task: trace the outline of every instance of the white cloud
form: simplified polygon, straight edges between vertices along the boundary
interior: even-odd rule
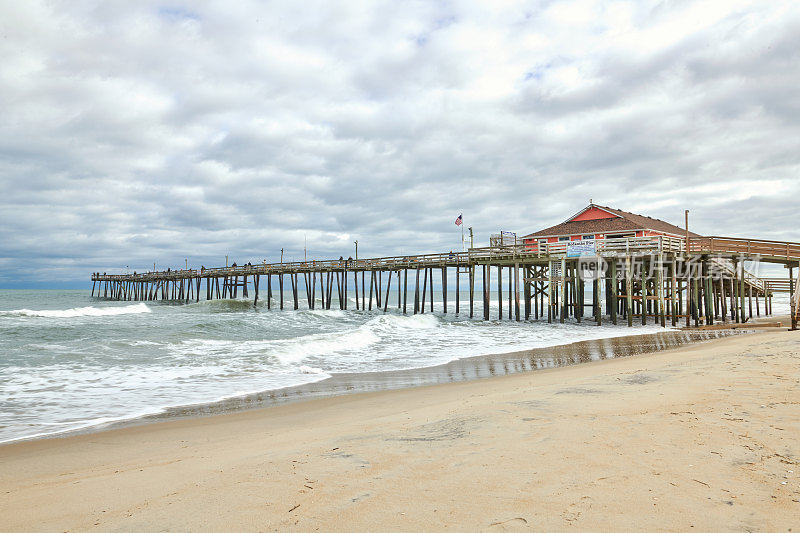
[[[460,211],[481,242],[501,227],[526,232],[561,220],[590,199],[679,222],[684,208],[691,208],[696,231],[798,240],[793,201],[798,193],[800,101],[796,36],[800,30],[800,9],[795,2],[651,2],[634,1],[460,2],[455,4],[423,2],[202,3],[25,2],[0,6],[0,187],[0,285],[10,286],[24,278],[18,265],[41,261],[40,280],[85,281],[87,272],[137,264],[179,265],[187,255],[207,265],[223,262],[225,253],[243,261],[276,257],[282,247],[295,256],[301,255],[305,235],[315,256],[350,255],[351,240],[359,239],[360,255],[451,249],[461,241],[451,222]]]

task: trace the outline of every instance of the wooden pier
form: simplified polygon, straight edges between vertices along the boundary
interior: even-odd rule
[[[238,266],[124,274],[92,274],[92,296],[118,300],[146,301],[165,300],[188,302],[213,299],[252,298],[255,306],[262,297],[267,308],[300,309],[302,298],[304,308],[378,310],[385,312],[392,308],[406,314],[432,312],[437,291],[442,313],[467,313],[488,320],[494,310],[499,320],[544,320],[563,323],[567,320],[620,323],[698,326],[727,321],[743,323],[754,317],[771,315],[773,293],[781,291],[791,292],[793,326],[800,311],[800,279],[795,281],[793,267],[800,267],[800,243],[718,237],[683,238],[655,236],[597,240],[595,257],[569,257],[567,243],[473,248],[465,252],[357,259],[250,264]],[[761,279],[743,269],[747,260],[787,265],[789,280]],[[453,308],[448,299],[450,274],[454,274]],[[497,301],[493,310],[490,295],[495,282]],[[461,290],[468,292],[468,302],[461,302]],[[435,281],[439,281],[439,291],[434,290]]]

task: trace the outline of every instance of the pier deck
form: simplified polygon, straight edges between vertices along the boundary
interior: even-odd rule
[[[571,257],[569,242],[475,248],[468,251],[358,259],[247,264],[234,266],[124,274],[93,273],[92,296],[139,301],[159,300],[200,301],[202,281],[206,281],[205,299],[236,298],[249,296],[250,286],[254,291],[254,305],[259,301],[262,276],[267,282],[266,306],[285,308],[284,289],[287,276],[293,309],[298,309],[302,284],[308,309],[332,306],[347,310],[352,281],[356,309],[389,309],[391,293],[397,295],[397,308],[408,313],[408,272],[413,271],[413,313],[425,313],[426,301],[432,313],[434,301],[434,271],[441,272],[439,290],[442,312],[448,313],[448,271],[455,270],[455,313],[461,313],[461,277],[465,275],[469,294],[469,317],[475,315],[475,289],[479,272],[483,318],[489,320],[492,270],[496,273],[497,312],[501,320],[505,309],[503,275],[507,273],[507,319],[543,319],[564,322],[567,317],[592,320],[600,324],[605,316],[616,324],[620,319],[632,326],[635,319],[645,325],[650,317],[662,325],[685,319],[686,325],[714,324],[714,320],[743,322],[760,315],[762,301],[765,315],[771,314],[773,292],[788,290],[792,298],[793,325],[800,305],[793,277],[793,267],[800,266],[800,243],[721,237],[684,238],[657,236],[594,240],[596,257]],[[784,282],[756,277],[743,268],[748,261],[779,263],[789,267],[789,279]],[[586,303],[586,284],[591,283],[591,303]],[[277,298],[273,298],[273,282],[277,282]],[[397,282],[392,292],[392,278]]]

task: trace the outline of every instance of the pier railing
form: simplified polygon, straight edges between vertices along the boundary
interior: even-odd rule
[[[210,268],[174,270],[131,274],[93,274],[92,280],[135,281],[275,274],[320,271],[350,271],[434,267],[458,267],[498,261],[511,263],[539,259],[558,259],[568,256],[569,248],[577,242],[586,244],[593,243],[595,254],[602,256],[615,256],[660,253],[682,254],[687,250],[693,254],[709,254],[738,255],[752,257],[761,256],[785,262],[800,260],[800,243],[720,237],[690,238],[688,248],[684,238],[664,236],[645,236],[624,238],[525,244],[472,248],[467,251],[380,257],[363,259],[315,260],[272,263],[262,263]],[[760,279],[746,272],[747,282],[760,287],[764,286]]]
[[[783,278],[764,278],[763,281],[768,291],[773,292],[790,292],[790,280]]]
[[[694,253],[712,253],[739,254],[749,256],[759,256],[763,258],[773,258],[791,261],[800,261],[800,243],[755,239],[749,239],[714,236],[709,237],[689,238],[689,252]]]
[[[567,255],[568,246],[567,241],[534,245],[513,245],[473,248],[468,251],[395,256],[361,259],[315,260],[272,263],[262,263],[195,269],[185,269],[129,274],[93,274],[92,280],[158,280],[188,278],[256,275],[318,271],[355,271],[379,269],[391,270],[395,269],[444,266],[465,266],[486,261],[512,261],[545,258],[559,258]],[[599,239],[594,241],[597,254],[618,255],[632,253],[678,252],[684,249],[683,239],[661,236],[650,236],[615,239]]]

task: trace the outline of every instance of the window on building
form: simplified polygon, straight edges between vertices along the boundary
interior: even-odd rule
[[[568,237],[559,237],[559,241],[569,241],[570,239],[570,237],[566,236]]]
[[[591,240],[595,238],[595,236],[593,235],[585,235],[581,238],[584,240]]]

